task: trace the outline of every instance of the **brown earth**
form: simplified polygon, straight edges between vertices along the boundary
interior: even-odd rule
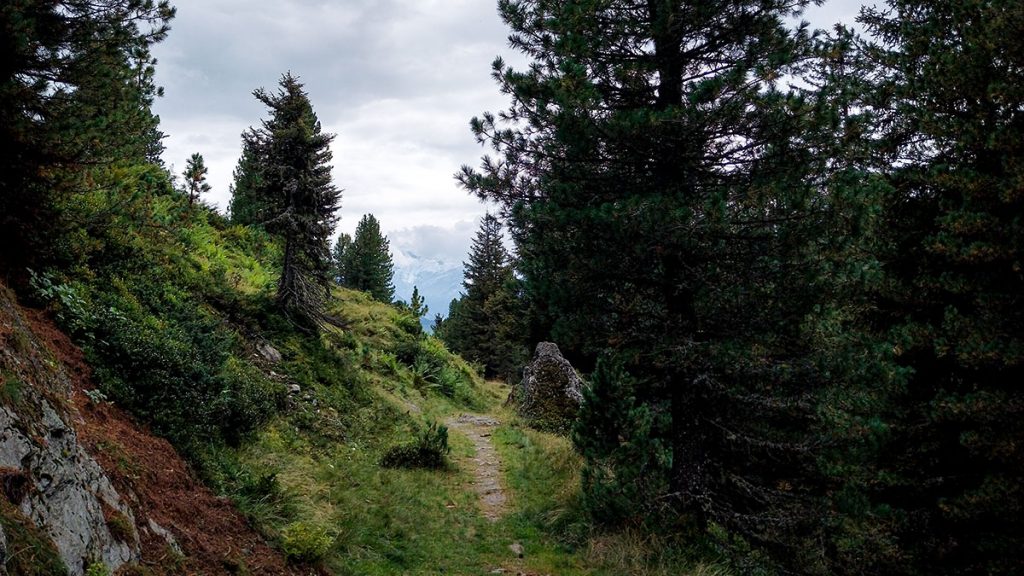
[[[167,441],[150,433],[118,407],[106,402],[93,403],[83,392],[95,388],[91,379],[91,372],[82,352],[41,310],[23,310],[34,332],[64,365],[75,383],[71,402],[77,414],[71,424],[77,429],[80,442],[104,469],[118,491],[134,511],[142,546],[142,563],[153,576],[250,574],[254,576],[327,574],[322,569],[289,566],[279,552],[270,547],[228,500],[216,496],[196,479],[185,462]],[[184,555],[175,553],[165,538],[155,533],[149,524],[150,519],[173,536]]]

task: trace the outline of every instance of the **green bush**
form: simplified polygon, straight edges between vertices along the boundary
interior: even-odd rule
[[[323,529],[301,521],[287,525],[281,532],[281,547],[287,559],[292,562],[313,563],[318,562],[323,559],[333,543],[333,539]]]
[[[448,430],[446,426],[431,421],[425,429],[421,430],[413,442],[398,445],[391,448],[386,452],[381,461],[382,466],[388,468],[423,468],[436,469],[443,468],[446,464],[446,457],[450,450],[448,443]]]

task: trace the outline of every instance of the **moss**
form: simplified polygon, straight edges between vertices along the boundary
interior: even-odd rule
[[[133,529],[131,521],[122,513],[113,509],[105,510],[106,526],[115,540],[122,542],[131,542],[133,539]]]
[[[14,375],[6,372],[0,374],[0,402],[8,406],[14,406],[21,402],[23,394],[24,383]]]
[[[282,532],[281,547],[288,560],[293,562],[312,563],[321,561],[325,557],[334,540],[322,529],[311,525],[305,522],[296,522],[287,526]]]
[[[32,521],[24,516],[12,505],[5,500],[0,500],[0,524],[6,537],[8,554],[4,561],[4,566],[9,574],[24,576],[63,576],[67,574],[67,570],[53,542],[35,526]]]

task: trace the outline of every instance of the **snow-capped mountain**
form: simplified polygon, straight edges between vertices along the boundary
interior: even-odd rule
[[[395,299],[409,301],[415,285],[430,309],[421,321],[425,328],[429,330],[435,314],[447,315],[450,301],[458,296],[462,289],[463,273],[462,261],[446,261],[441,259],[421,257],[414,252],[392,248],[392,256],[394,268]]]

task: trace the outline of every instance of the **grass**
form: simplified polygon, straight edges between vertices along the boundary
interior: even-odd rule
[[[357,292],[336,288],[328,312],[340,321],[315,335],[296,328],[272,305],[281,247],[264,233],[226,224],[221,217],[188,208],[173,194],[153,190],[123,208],[111,210],[108,225],[79,255],[91,268],[79,278],[54,277],[49,298],[66,328],[84,344],[99,380],[115,400],[174,434],[212,488],[230,497],[249,520],[298,562],[319,562],[336,574],[479,574],[502,568],[507,573],[578,575],[662,574],[718,576],[718,567],[699,564],[700,555],[683,543],[662,541],[647,530],[604,533],[591,528],[578,498],[581,463],[567,439],[522,428],[513,413],[500,408],[508,389],[481,380],[475,369],[431,337],[422,337],[418,318]],[[480,515],[471,469],[463,464],[473,455],[473,443],[456,431],[450,433],[448,462],[438,470],[383,468],[380,459],[389,448],[411,442],[428,421],[442,422],[461,412],[493,413],[503,423],[493,434],[510,500],[510,513],[495,523]],[[250,348],[254,337],[271,341],[284,357],[271,374]],[[0,387],[0,400],[17,399],[21,384],[4,374]],[[522,560],[508,549],[514,542],[524,547]],[[299,385],[301,392],[285,397],[286,386]]]

